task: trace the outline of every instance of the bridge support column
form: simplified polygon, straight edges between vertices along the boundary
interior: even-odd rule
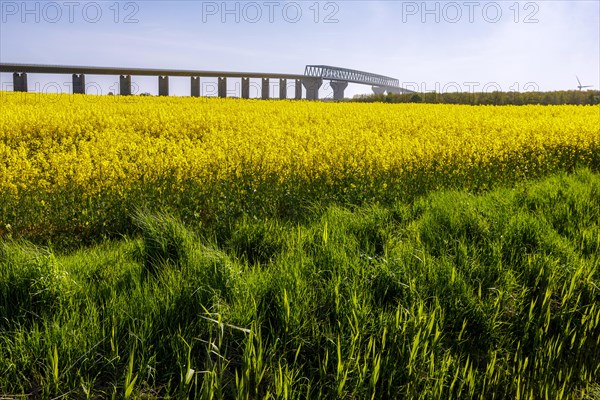
[[[169,77],[167,76],[160,76],[158,77],[159,89],[159,96],[169,96]]]
[[[226,98],[227,96],[227,78],[225,77],[219,77],[218,80],[218,97],[222,98]]]
[[[20,73],[16,72],[14,73],[13,74],[13,90],[16,92],[27,92],[28,90],[27,79],[27,73]]]
[[[279,80],[279,98],[282,99],[287,99],[287,79],[283,78]]]
[[[249,99],[250,95],[250,79],[247,77],[243,77],[245,78],[241,78],[241,97],[244,99]]]
[[[318,100],[319,96],[318,91],[322,84],[322,78],[302,78],[302,84],[306,90],[306,100]]]
[[[386,90],[386,88],[385,87],[377,86],[372,86],[372,89],[375,94],[380,95],[384,94]]]
[[[262,99],[265,100],[269,99],[270,98],[269,87],[269,78],[262,78]]]
[[[124,96],[128,96],[131,95],[131,75],[120,75],[120,95]]]
[[[197,76],[192,76],[191,79],[191,97],[200,97],[200,78]]]
[[[344,98],[344,91],[347,87],[349,82],[345,81],[331,81],[330,84],[333,90],[333,99],[336,100],[343,100]]]
[[[302,99],[302,83],[300,79],[296,79],[295,82],[295,99],[298,100]]]
[[[85,75],[83,74],[73,74],[72,77],[73,90],[73,94],[85,94]]]

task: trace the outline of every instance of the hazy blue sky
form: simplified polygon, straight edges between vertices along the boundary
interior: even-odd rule
[[[501,90],[549,90],[574,89],[577,85],[576,74],[584,84],[600,88],[600,1],[368,1],[147,1],[9,1],[1,0],[0,61],[5,62],[213,70],[302,73],[306,64],[325,64],[367,71],[395,77],[412,90],[462,91]],[[51,91],[57,91],[57,84],[66,92],[69,76],[43,76],[29,74],[30,89]],[[141,92],[157,93],[156,77],[134,78]],[[171,78],[171,92],[186,96],[189,92],[189,80],[182,78]],[[87,76],[87,83],[94,82],[106,94],[117,77]],[[350,85],[346,95],[371,92],[368,86]],[[12,84],[12,76],[1,73],[2,89]],[[323,87],[322,96],[328,94],[328,87]]]

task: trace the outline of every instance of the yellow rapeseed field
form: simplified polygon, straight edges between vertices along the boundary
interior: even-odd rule
[[[175,98],[24,94],[3,92],[0,97],[0,209],[3,225],[27,219],[22,213],[39,213],[38,203],[60,205],[66,192],[75,209],[72,213],[78,220],[77,204],[104,197],[127,199],[148,189],[158,195],[176,194],[181,198],[193,189],[196,196],[205,199],[197,206],[209,211],[209,204],[232,201],[262,190],[266,202],[271,194],[275,203],[286,196],[347,194],[352,199],[410,195],[441,187],[486,188],[497,182],[519,179],[582,165],[597,168],[600,157],[600,106],[483,106],[404,104],[370,104],[190,98]]]

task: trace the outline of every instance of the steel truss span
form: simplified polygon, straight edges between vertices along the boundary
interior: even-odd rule
[[[305,69],[305,76],[319,77],[325,79],[338,80],[361,84],[388,87],[399,87],[399,80],[394,78],[376,74],[356,70],[322,65],[307,65]]]

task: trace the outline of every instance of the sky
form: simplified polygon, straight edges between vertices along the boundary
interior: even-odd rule
[[[584,86],[600,89],[600,0],[478,1],[270,1],[12,1],[0,0],[0,62],[41,64],[264,72],[302,74],[307,64],[329,65],[365,71],[397,78],[403,87],[418,91],[456,92],[558,90],[576,90],[578,76]],[[69,92],[70,76],[29,74],[29,90],[43,92]],[[117,76],[85,76],[88,93],[118,92]],[[134,92],[158,94],[157,77],[134,77]],[[189,78],[170,78],[170,94],[184,96],[190,93]],[[371,86],[352,84],[346,89],[346,97],[371,92]],[[201,86],[203,95],[216,95],[216,85],[206,78]],[[12,90],[12,75],[2,73],[0,77],[0,90]],[[329,97],[333,91],[324,83],[319,96]],[[229,81],[230,95],[239,95],[234,81]],[[258,95],[257,82],[253,82],[252,95]],[[278,91],[275,85],[271,90],[275,98]]]

